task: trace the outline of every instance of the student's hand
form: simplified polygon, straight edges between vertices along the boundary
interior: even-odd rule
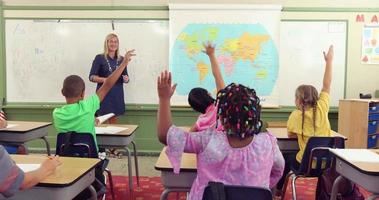
[[[172,81],[171,72],[165,71],[163,73],[162,71],[159,77],[158,75],[157,84],[158,95],[160,99],[170,99],[174,92],[177,84],[172,85]]]
[[[209,56],[213,56],[215,53],[215,45],[213,45],[209,42],[205,43],[203,43],[204,48],[203,52],[207,54]]]
[[[132,60],[130,59],[134,56],[136,56],[135,51],[135,49],[131,49],[133,50],[126,51],[124,58],[123,63],[127,63],[125,64],[130,63],[128,62]]]
[[[42,170],[44,174],[45,175],[47,176],[53,173],[54,171],[61,163],[59,159],[59,156],[49,156],[41,165],[40,170]]]
[[[122,75],[123,79],[124,84],[125,83],[128,83],[130,79],[129,79],[128,75]]]
[[[0,128],[6,128],[7,126],[7,122],[4,118],[0,117]]]
[[[95,126],[99,126],[100,124],[100,120],[96,118],[95,119]]]
[[[330,45],[329,48],[328,52],[326,54],[325,51],[323,52],[325,61],[328,62],[332,62],[334,56],[334,52],[333,45]]]

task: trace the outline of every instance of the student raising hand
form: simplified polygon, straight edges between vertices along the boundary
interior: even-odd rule
[[[329,61],[330,63],[333,59],[334,55],[334,50],[333,45],[330,45],[327,53],[324,52],[326,51],[323,52],[325,61],[327,62]]]
[[[176,88],[176,84],[172,85],[172,83],[171,72],[165,71],[160,73],[162,74],[158,77],[157,84],[158,95],[161,100],[166,99],[164,100],[170,99],[174,92]]]

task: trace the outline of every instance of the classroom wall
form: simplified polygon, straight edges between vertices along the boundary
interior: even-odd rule
[[[352,0],[348,1],[336,0],[332,1],[328,0],[320,1],[305,0],[277,1],[273,0],[267,1],[249,0],[251,1],[238,1],[242,3],[278,3],[283,5],[282,20],[348,20],[347,58],[346,75],[346,98],[357,98],[359,92],[372,93],[379,88],[379,65],[364,65],[360,63],[362,23],[355,22],[356,14],[363,14],[368,22],[374,14],[379,17],[379,6],[373,1],[368,0],[356,2]],[[0,99],[5,98],[5,69],[4,18],[95,18],[150,19],[168,19],[168,13],[167,2],[159,0],[139,1],[119,1],[103,0],[91,1],[91,6],[84,0],[49,1],[45,0],[4,0],[0,6],[0,77]],[[140,126],[136,134],[136,141],[139,151],[146,152],[158,152],[162,147],[157,140],[155,126],[157,105],[127,105],[126,115],[120,118],[120,123],[132,123]],[[23,105],[6,105],[5,109],[10,120],[22,120],[51,121],[51,112],[57,105],[47,107],[31,104]],[[190,108],[173,108],[173,119],[176,124],[181,125],[192,124],[195,120],[196,114]],[[285,121],[294,107],[286,107],[278,109],[263,109],[262,120],[271,121]],[[329,115],[333,130],[337,130],[337,121],[338,113],[335,107]],[[54,149],[56,136],[54,129],[50,128],[48,138]],[[28,144],[34,149],[44,149],[43,141],[34,141]],[[206,2],[215,3],[228,3],[236,1],[213,1]],[[171,1],[183,3],[188,1],[181,0]],[[77,7],[73,7],[74,2]]]

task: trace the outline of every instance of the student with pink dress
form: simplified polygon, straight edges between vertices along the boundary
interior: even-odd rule
[[[198,88],[193,88],[190,92],[188,96],[188,102],[191,107],[196,111],[201,113],[198,118],[194,125],[191,127],[190,131],[201,131],[211,127],[216,127],[217,107],[215,104],[215,100],[207,90],[203,88],[197,87]],[[215,55],[215,46],[208,42],[207,44],[204,44],[204,48],[203,52],[208,55],[211,64],[212,72],[215,80],[217,92],[224,88],[225,84]],[[222,126],[218,126],[218,130],[222,130]]]
[[[217,93],[217,118],[220,122],[224,129],[223,131],[217,130],[216,127],[207,129],[199,132],[188,132],[181,129],[172,124],[172,120],[170,108],[170,99],[175,90],[176,86],[171,83],[171,73],[164,71],[158,78],[157,83],[157,87],[159,99],[159,107],[157,119],[157,123],[158,137],[161,143],[167,145],[167,149],[166,153],[174,169],[174,173],[180,173],[180,164],[183,152],[197,154],[197,176],[191,188],[189,195],[189,200],[201,200],[203,195],[204,190],[209,181],[213,181],[220,182],[231,185],[252,186],[268,188],[272,188],[279,180],[282,175],[284,167],[284,160],[278,146],[275,136],[268,132],[260,132],[262,124],[260,117],[260,101],[256,94],[255,90],[244,86],[232,83]]]

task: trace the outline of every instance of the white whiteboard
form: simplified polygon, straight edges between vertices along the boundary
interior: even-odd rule
[[[346,51],[347,23],[344,21],[281,21],[280,56],[280,62],[279,79],[278,81],[280,105],[295,105],[295,91],[298,86],[302,84],[309,84],[315,86],[320,93],[322,85],[325,63],[323,55],[323,51],[327,52],[330,43],[334,45],[334,51],[333,74],[330,95],[331,99],[330,106],[338,106],[338,100],[344,98],[346,62]]]
[[[130,82],[124,86],[126,103],[157,104],[156,79],[159,72],[168,67],[168,21],[161,21],[141,20],[137,21],[125,20],[118,20],[114,22],[114,32],[110,20],[64,20],[60,21],[54,20],[15,20],[7,19],[6,24],[6,95],[8,102],[64,102],[65,100],[60,91],[65,77],[71,74],[79,74],[86,82],[86,96],[95,93],[96,84],[88,81],[88,76],[94,57],[98,54],[103,52],[103,44],[106,35],[113,32],[119,35],[121,53],[125,53],[125,49],[136,49],[137,56],[133,60],[128,67]]]
[[[93,94],[95,90],[96,84],[88,82],[88,75],[95,55],[103,52],[103,42],[106,35],[112,31],[111,21],[99,20],[74,20],[57,22],[52,20],[21,20],[7,19],[5,32],[6,42],[6,102],[65,102],[60,92],[63,80],[68,74],[79,74],[86,82],[86,95]],[[317,89],[321,89],[324,66],[322,51],[327,49],[329,44],[335,44],[335,56],[333,72],[333,79],[331,93],[331,105],[338,106],[338,100],[344,97],[345,80],[346,40],[346,22],[330,21],[282,21],[281,26],[280,49],[280,64],[278,86],[280,105],[294,105],[294,95],[296,87],[301,84],[313,84]],[[169,43],[168,30],[168,21],[139,20],[139,21],[124,20],[115,22],[115,31],[120,37],[120,49],[136,49],[137,55],[128,68],[131,81],[124,86],[126,103],[147,104],[157,104],[156,79],[158,73],[168,67],[168,48]]]

